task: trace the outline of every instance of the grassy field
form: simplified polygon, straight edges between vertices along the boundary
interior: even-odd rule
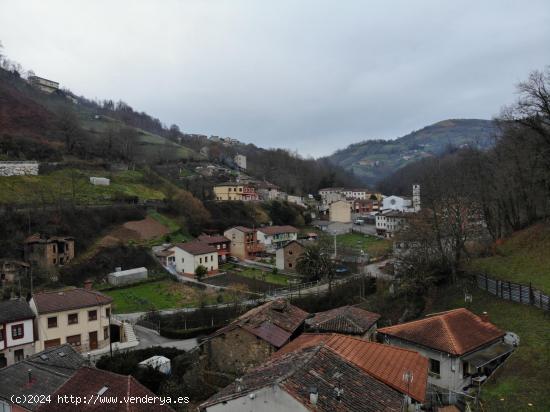
[[[0,203],[14,202],[19,203],[55,203],[61,200],[73,200],[78,203],[89,204],[107,203],[112,200],[122,196],[136,196],[141,200],[159,200],[165,197],[164,193],[154,188],[147,186],[143,181],[143,174],[139,171],[126,171],[111,173],[104,171],[89,171],[73,169],[62,169],[51,173],[34,176],[13,176],[0,178]],[[110,186],[94,186],[89,181],[90,176],[108,177],[112,180]]]
[[[214,304],[218,302],[218,295],[221,295],[222,302],[227,302],[233,300],[233,295],[225,293],[219,293],[211,291],[202,291],[195,287],[190,286],[171,280],[161,280],[102,292],[114,298],[114,313],[125,313],[140,312],[155,309],[164,309],[199,306],[201,299],[205,305]]]
[[[337,244],[342,247],[358,249],[365,251],[372,257],[379,257],[389,252],[392,246],[391,241],[384,239],[380,239],[376,237],[372,236],[354,233],[348,233],[337,236]]]
[[[531,282],[533,286],[542,290],[546,293],[550,294],[550,224],[541,223],[517,232],[496,248],[495,255],[490,257],[475,259],[467,265],[467,270],[481,271],[501,279],[526,284]]]
[[[532,307],[502,300],[475,288],[473,295],[473,301],[469,309],[478,314],[487,311],[491,321],[504,330],[517,333],[520,337],[520,346],[506,362],[489,380],[482,388],[482,398],[484,405],[484,411],[512,411],[516,412],[527,411],[537,412],[550,411],[550,331],[550,321],[549,316],[539,309]],[[454,287],[439,292],[440,301],[430,308],[431,312],[450,309],[464,306],[464,298],[461,287]]]
[[[221,269],[226,271],[233,272],[238,275],[253,279],[255,279],[281,286],[287,286],[289,282],[289,277],[285,275],[279,273],[275,273],[268,271],[264,271],[260,269],[247,267],[241,267],[236,265],[230,264],[226,264],[221,267]]]

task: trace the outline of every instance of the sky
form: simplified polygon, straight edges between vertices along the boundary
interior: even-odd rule
[[[263,147],[283,147],[307,156],[324,156],[358,141],[379,138],[395,138],[441,120],[452,118],[491,118],[515,99],[515,85],[532,71],[550,65],[550,2],[546,0],[461,0],[356,0],[106,0],[28,0],[0,0],[0,38],[6,55],[39,75],[60,82],[62,86],[89,98],[121,100],[160,119],[165,125],[178,124],[184,132],[233,137]]]

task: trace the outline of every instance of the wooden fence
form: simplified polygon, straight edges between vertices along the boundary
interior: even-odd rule
[[[531,284],[527,285],[496,279],[489,277],[485,274],[476,274],[476,282],[478,287],[494,295],[504,299],[528,305],[532,305],[545,311],[550,311],[550,297],[539,290],[532,287]]]

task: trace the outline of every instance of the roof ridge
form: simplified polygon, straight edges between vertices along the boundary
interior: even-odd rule
[[[423,318],[410,321],[388,326],[381,328],[377,330],[382,331],[385,329],[389,329],[403,326],[404,325],[409,325],[421,322],[425,322],[431,319],[433,319],[441,316],[451,312],[466,310],[465,308],[458,308],[446,311],[437,313],[432,315],[425,315]]]
[[[446,331],[450,341],[452,349],[453,350],[455,354],[457,354],[461,351],[459,349],[452,330],[447,322],[447,319],[444,317],[440,317],[439,319],[443,326],[443,327]]]
[[[408,352],[410,353],[419,355],[420,354],[416,351],[400,347],[388,345],[372,341],[367,341],[364,339],[353,336],[346,335],[337,333],[332,333],[332,335],[334,335],[338,337],[343,337],[347,339],[352,339],[376,346],[387,348],[389,348],[393,350],[398,350]]]

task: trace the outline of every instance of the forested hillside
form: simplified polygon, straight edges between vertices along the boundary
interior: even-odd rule
[[[328,157],[329,161],[350,171],[367,183],[373,184],[388,176],[407,165],[424,158],[440,155],[446,151],[465,146],[483,149],[491,146],[497,129],[492,121],[476,119],[450,119],[433,124],[394,140],[368,140],[351,145],[344,149],[340,150]]]

